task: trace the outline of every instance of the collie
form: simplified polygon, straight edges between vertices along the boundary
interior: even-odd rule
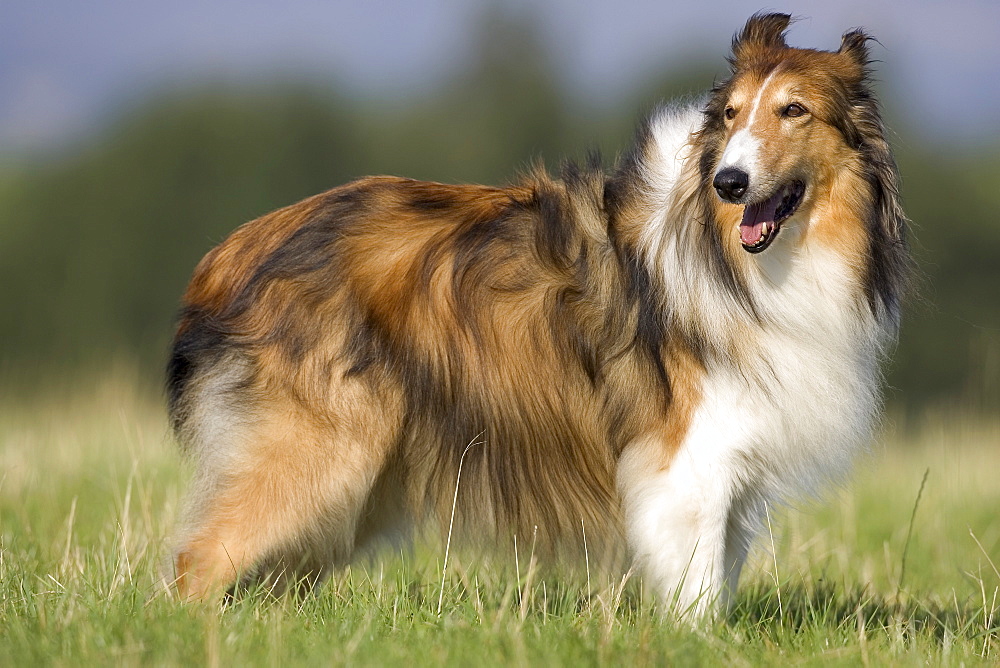
[[[178,590],[184,598],[206,598],[247,578],[320,577],[381,536],[420,523],[454,527],[477,540],[533,536],[539,546],[625,541],[648,586],[686,611],[704,612],[731,593],[768,505],[839,477],[869,438],[880,402],[880,362],[897,329],[901,289],[906,271],[905,218],[897,198],[897,174],[868,79],[867,34],[849,31],[835,53],[786,46],[786,14],[754,15],[732,42],[731,76],[712,90],[703,105],[660,109],[640,130],[634,149],[609,176],[596,164],[564,167],[556,180],[539,171],[510,187],[456,186],[386,177],[365,178],[243,225],[201,261],[187,290],[168,371],[171,423],[196,472],[173,563]]]

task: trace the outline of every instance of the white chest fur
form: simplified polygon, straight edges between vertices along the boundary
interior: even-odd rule
[[[878,328],[857,295],[851,274],[835,254],[796,245],[793,231],[782,245],[770,249],[768,263],[759,264],[754,296],[761,319],[755,326],[738,326],[732,314],[714,307],[703,312],[721,350],[739,350],[734,356],[718,355],[708,361],[697,407],[680,447],[665,467],[656,465],[657,444],[649,440],[636,443],[622,457],[618,481],[628,518],[630,544],[648,579],[667,601],[675,601],[679,608],[703,612],[734,588],[753,537],[760,527],[766,505],[791,496],[814,493],[826,479],[838,478],[848,470],[858,450],[867,443],[878,402]],[[688,303],[709,304],[713,294],[691,295],[689,282]],[[733,342],[733,331],[753,340]]]

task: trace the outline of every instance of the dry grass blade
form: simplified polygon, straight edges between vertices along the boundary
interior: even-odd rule
[[[909,548],[912,536],[912,532],[918,507],[930,472],[930,467],[926,468],[916,497],[913,505],[901,559],[900,575],[897,585],[897,598],[902,590],[906,569],[906,562]]]
[[[486,431],[482,431],[468,443],[463,451],[456,476],[456,481],[448,533],[446,544],[446,550],[442,567],[441,583],[437,607],[437,615],[440,616],[442,611],[444,589],[449,557],[455,517],[459,488],[464,460],[469,450],[475,445],[480,444],[479,440]]]

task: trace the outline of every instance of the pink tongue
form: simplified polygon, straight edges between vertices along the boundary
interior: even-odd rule
[[[769,228],[773,229],[777,207],[781,200],[780,192],[768,200],[757,204],[746,206],[740,226],[741,241],[747,245],[754,245],[761,239],[765,222],[769,222]]]

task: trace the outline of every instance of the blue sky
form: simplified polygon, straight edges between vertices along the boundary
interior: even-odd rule
[[[752,12],[770,7],[739,0],[688,2],[633,0],[578,2],[567,0],[493,2],[437,0],[343,2],[324,0],[178,0],[151,2],[144,0],[5,0],[0,7],[0,153],[51,146],[95,126],[120,103],[164,84],[204,76],[246,78],[299,70],[323,75],[359,91],[388,97],[405,96],[440,81],[459,66],[471,47],[469,27],[487,7],[500,7],[537,17],[564,77],[581,98],[605,104],[660,68],[676,69],[694,52],[717,54],[720,66],[731,36]],[[993,0],[929,1],[831,0],[786,2],[772,7],[800,17],[788,39],[794,45],[835,49],[844,30],[862,25],[881,41],[874,49],[880,76],[896,96],[892,102],[912,126],[943,144],[982,145],[984,135],[996,142],[1000,133],[1000,2]]]

